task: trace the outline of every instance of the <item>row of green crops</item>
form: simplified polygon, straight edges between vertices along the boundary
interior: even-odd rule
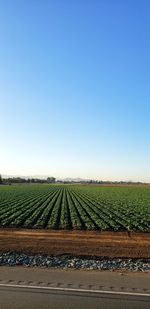
[[[138,186],[140,187],[108,187],[84,185],[14,185],[10,186],[0,186],[0,227],[40,228],[55,229],[103,230],[111,230],[115,231],[132,230],[137,231],[150,232],[150,187]]]

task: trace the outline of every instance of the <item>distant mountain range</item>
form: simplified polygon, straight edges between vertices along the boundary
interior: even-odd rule
[[[64,178],[62,179],[58,179],[56,180],[60,180],[68,182],[72,182],[71,181],[75,182],[79,182],[86,181],[84,182],[89,181],[90,181],[90,179],[78,178]]]

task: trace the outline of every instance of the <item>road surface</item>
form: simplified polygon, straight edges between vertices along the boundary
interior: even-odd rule
[[[125,309],[143,309],[150,308],[150,280],[149,273],[128,273],[110,272],[66,270],[55,270],[36,268],[12,267],[0,267],[0,309],[23,309],[27,308],[52,309],[68,309],[81,308],[92,309],[96,308]]]

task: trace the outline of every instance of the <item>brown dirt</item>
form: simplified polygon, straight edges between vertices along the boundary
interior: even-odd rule
[[[60,231],[38,230],[31,230],[9,229],[0,229],[0,251],[22,251],[28,253],[37,253],[58,255],[63,254],[70,254],[78,256],[84,255],[87,256],[94,256],[121,257],[144,258],[150,258],[150,233],[136,233],[132,232],[130,235],[126,232],[105,232],[83,231]]]

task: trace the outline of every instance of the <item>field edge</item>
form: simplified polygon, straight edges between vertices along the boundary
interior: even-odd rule
[[[34,254],[41,253],[39,254],[58,255],[63,255],[68,254],[76,256],[103,257],[117,258],[121,257],[128,258],[141,258],[150,259],[150,233],[134,232],[129,233],[127,232],[111,232],[105,231],[101,232],[93,231],[67,231],[27,229],[16,229],[8,228],[2,229],[1,227],[0,232],[0,251],[2,252],[11,251],[22,252],[30,254]]]

